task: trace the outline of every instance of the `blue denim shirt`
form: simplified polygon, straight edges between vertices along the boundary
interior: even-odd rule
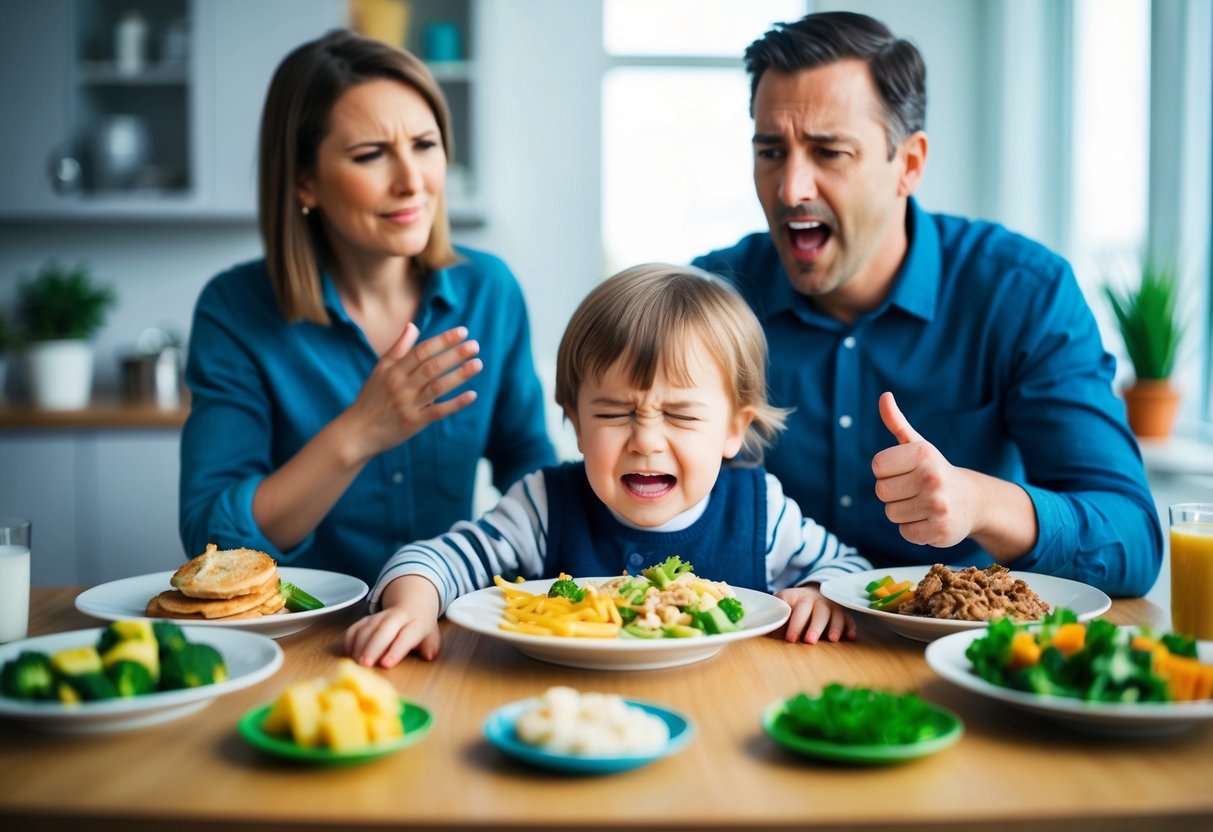
[[[786,430],[764,463],[805,511],[879,566],[922,564],[985,565],[993,560],[970,539],[944,551],[904,540],[874,492],[873,455],[896,442],[880,419],[877,404],[881,392],[891,390],[910,424],[954,465],[974,469],[1022,485],[1033,502],[1039,524],[1038,543],[1012,567],[1081,580],[1115,595],[1144,595],[1156,580],[1161,560],[1161,532],[1139,452],[1111,386],[1116,362],[1103,348],[1097,326],[1067,262],[1045,248],[993,224],[927,213],[911,198],[908,214],[909,249],[884,304],[849,325],[824,314],[791,287],[768,232],[745,237],[736,246],[695,259],[697,266],[724,276],[736,285],[762,321],[770,345],[769,383],[773,404],[794,408]]]
[[[187,556],[201,553],[209,541],[223,548],[246,546],[267,552],[282,564],[348,572],[372,583],[387,558],[405,542],[436,536],[471,515],[477,463],[483,456],[492,463],[494,484],[503,491],[524,474],[555,461],[545,429],[544,395],[533,365],[526,308],[518,283],[504,263],[491,255],[459,248],[461,262],[429,276],[415,320],[422,340],[461,324],[479,344],[484,370],[461,389],[474,389],[479,396],[471,406],[430,426],[367,464],[312,535],[288,552],[279,551],[261,532],[252,516],[252,497],[259,483],[298,452],[315,434],[351,404],[379,359],[360,328],[347,314],[328,275],[323,276],[323,297],[332,325],[285,321],[278,307],[263,259],[243,264],[215,277],[201,294],[193,317],[186,376],[193,400],[181,443],[180,532]]]

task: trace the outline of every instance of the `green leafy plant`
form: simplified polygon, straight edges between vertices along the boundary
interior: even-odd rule
[[[82,264],[72,268],[62,267],[55,261],[49,261],[33,279],[23,282],[18,289],[17,315],[24,337],[30,341],[39,341],[73,339],[84,340],[90,338],[103,326],[106,312],[115,302],[116,298],[111,288],[94,285],[87,267]]]
[[[1110,286],[1103,287],[1116,317],[1127,352],[1138,379],[1157,380],[1169,378],[1173,370],[1177,349],[1183,333],[1183,328],[1177,314],[1176,302],[1178,290],[1177,271],[1173,264],[1148,258],[1143,266],[1141,280],[1136,289],[1119,292]]]

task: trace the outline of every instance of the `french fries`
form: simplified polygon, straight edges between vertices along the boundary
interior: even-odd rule
[[[581,601],[575,602],[567,598],[528,593],[507,582],[499,576],[494,576],[494,582],[505,594],[504,620],[498,626],[504,630],[535,635],[593,638],[616,638],[623,623],[614,599],[602,596],[591,583],[584,586],[585,594]]]

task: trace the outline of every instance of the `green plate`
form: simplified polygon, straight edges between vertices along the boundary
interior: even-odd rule
[[[264,705],[248,711],[241,719],[238,725],[239,734],[251,745],[266,753],[302,763],[317,765],[352,765],[372,761],[392,754],[423,739],[433,725],[433,718],[429,711],[420,705],[401,699],[400,719],[405,734],[389,741],[377,743],[363,750],[352,752],[337,752],[329,749],[302,747],[289,740],[265,733],[260,726],[273,705]]]
[[[903,762],[936,753],[956,743],[963,734],[963,724],[959,717],[946,709],[927,703],[932,718],[939,731],[938,735],[929,739],[913,743],[896,745],[885,744],[869,745],[854,745],[804,737],[786,726],[786,700],[774,702],[764,710],[762,721],[764,729],[776,742],[793,751],[817,758],[864,765],[883,765]]]

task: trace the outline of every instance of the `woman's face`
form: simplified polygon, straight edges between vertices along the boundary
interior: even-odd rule
[[[374,79],[350,88],[336,101],[330,116],[330,129],[318,147],[315,171],[302,176],[297,194],[301,204],[320,213],[329,242],[340,261],[370,257],[413,257],[422,252],[429,239],[445,183],[446,157],[437,121],[425,99],[413,88],[392,79]]]

